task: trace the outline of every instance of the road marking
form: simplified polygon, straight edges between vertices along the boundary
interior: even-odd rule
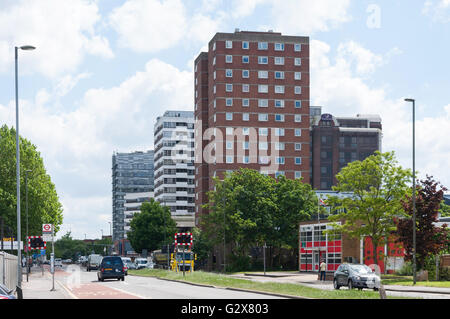
[[[61,285],[64,290],[73,298],[71,299],[80,299],[75,295],[67,288],[67,286],[66,288],[64,284],[57,280],[56,281],[57,283]]]
[[[150,297],[146,297],[133,293],[127,291],[114,287],[106,286],[109,288],[117,290],[122,293],[129,294],[141,299],[153,299]],[[123,284],[125,284],[124,282]]]

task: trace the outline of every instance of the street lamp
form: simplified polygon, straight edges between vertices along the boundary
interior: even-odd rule
[[[17,239],[18,245],[17,250],[18,266],[18,282],[17,284],[18,288],[21,288],[22,275],[21,258],[21,250],[20,246],[21,242],[21,231],[20,208],[20,156],[19,133],[19,116],[18,93],[18,50],[34,50],[35,47],[28,45],[19,47],[15,46],[15,89],[16,111],[16,170],[17,180],[16,178],[17,186]]]
[[[413,221],[412,219],[413,225],[413,284],[416,285],[416,204],[415,191],[416,193],[415,181],[416,177],[415,176],[415,100],[407,97],[404,101],[412,103],[412,136],[413,144],[412,148],[413,166],[413,189],[412,193],[413,211]]]
[[[29,221],[28,216],[28,184],[27,179],[28,181],[28,173],[33,171],[31,170],[26,170],[25,173],[25,177],[26,195],[26,221],[27,219],[26,228],[26,236],[27,240],[29,236],[29,232],[28,221]],[[28,281],[30,267],[29,262],[29,250],[27,248],[27,283]]]

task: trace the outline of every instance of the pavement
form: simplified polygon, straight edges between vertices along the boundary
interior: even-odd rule
[[[46,268],[43,275],[40,268],[33,267],[27,283],[26,278],[24,274],[22,284],[23,299],[73,299],[74,295],[69,292],[58,280],[58,270],[55,274],[54,290],[53,285],[52,276]],[[233,277],[265,282],[296,283],[316,288],[328,290],[332,290],[333,286],[331,281],[321,281],[317,280],[317,274],[294,272],[269,272],[263,273],[252,272],[248,273],[231,275]],[[384,287],[386,291],[397,292],[429,293],[438,294],[450,297],[450,288],[425,287],[419,286],[408,286],[386,285]],[[59,276],[63,275],[62,271]]]
[[[44,274],[42,274],[41,268],[37,267],[33,267],[29,276],[27,283],[26,274],[23,275],[22,285],[22,289],[23,299],[74,299],[65,288],[61,285],[57,279],[58,275],[58,271],[55,272],[55,280],[53,285],[52,276],[48,270],[48,266],[44,270]]]

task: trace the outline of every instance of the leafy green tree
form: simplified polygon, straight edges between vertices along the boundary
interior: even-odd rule
[[[237,259],[246,258],[249,248],[256,246],[261,246],[265,243],[277,247],[286,246],[290,248],[298,246],[298,223],[309,218],[314,208],[317,198],[309,185],[303,183],[299,180],[291,180],[281,177],[277,179],[261,174],[257,170],[241,169],[225,176],[223,180],[215,179],[215,190],[208,193],[209,202],[204,207],[209,209],[209,214],[202,217],[202,228],[214,245],[223,244],[224,237],[227,244],[230,244],[233,256]]]
[[[89,255],[90,251],[87,244],[81,240],[74,240],[71,235],[71,232],[67,232],[64,236],[62,236],[59,240],[55,241],[54,248],[55,246],[55,256],[59,258],[66,259],[72,259],[74,262],[80,255]],[[47,248],[48,256],[50,253],[50,248],[48,244]]]
[[[442,217],[450,217],[450,205],[446,205],[444,201],[442,201],[440,205],[440,210],[439,210],[441,214]]]
[[[173,237],[177,230],[175,221],[171,218],[171,214],[168,207],[162,206],[152,198],[151,201],[143,203],[141,207],[141,212],[134,216],[130,223],[131,229],[127,234],[131,245],[136,252],[141,253],[145,248],[148,252],[159,249],[164,245],[173,242]]]
[[[394,220],[403,214],[402,201],[410,190],[407,184],[411,177],[411,171],[398,166],[393,152],[381,153],[377,151],[374,155],[368,157],[364,160],[351,162],[336,175],[337,183],[333,190],[339,192],[348,192],[352,195],[346,197],[330,196],[327,201],[334,211],[334,214],[329,216],[329,220],[333,222],[334,230],[348,235],[352,238],[360,238],[366,236],[372,240],[375,262],[380,261],[376,248],[387,240],[387,235],[394,231],[396,226]]]
[[[56,233],[63,221],[63,212],[62,205],[59,200],[55,187],[45,169],[43,160],[35,145],[26,139],[20,137],[20,164],[21,214],[22,226],[21,233],[24,241],[26,234],[26,202],[25,171],[32,170],[28,174],[28,203],[29,209],[28,213],[29,235],[40,235],[42,224],[49,223],[55,225]],[[13,228],[17,233],[16,192],[16,132],[14,128],[9,128],[5,125],[0,128],[0,215],[4,218],[5,224]]]

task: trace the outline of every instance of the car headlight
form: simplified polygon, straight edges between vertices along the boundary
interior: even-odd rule
[[[359,281],[360,279],[361,281],[361,277],[360,276],[356,276],[355,279]]]

